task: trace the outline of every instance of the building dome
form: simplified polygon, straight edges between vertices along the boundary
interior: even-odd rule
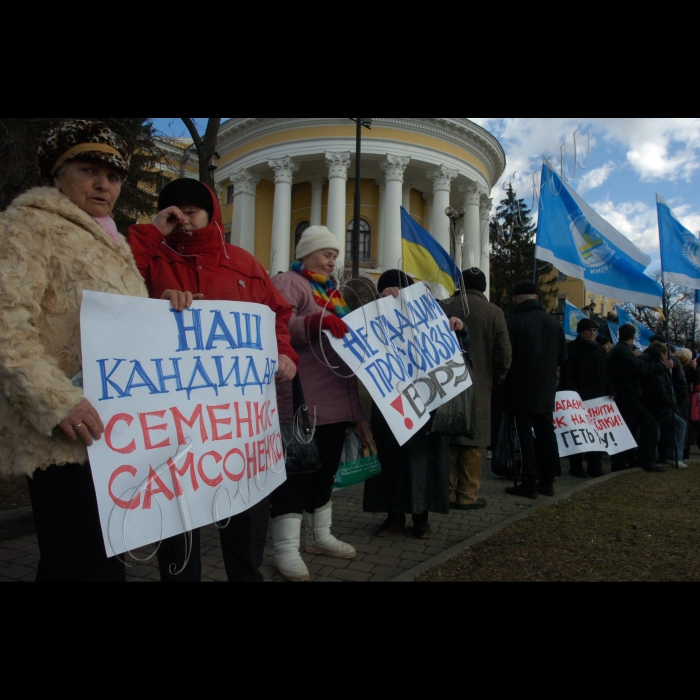
[[[374,118],[371,131],[363,130],[362,165],[362,217],[360,255],[362,268],[373,273],[401,266],[401,205],[449,251],[452,247],[459,265],[483,267],[488,241],[488,219],[491,207],[490,192],[505,170],[507,160],[500,144],[489,132],[465,118]],[[272,274],[287,269],[294,255],[295,243],[307,225],[326,225],[338,236],[342,246],[341,257],[348,263],[353,216],[356,126],[347,118],[234,118],[222,125],[217,149],[221,157],[216,177],[232,242],[252,252]],[[451,244],[450,221],[444,213],[447,206],[466,210],[463,222],[464,246]]]

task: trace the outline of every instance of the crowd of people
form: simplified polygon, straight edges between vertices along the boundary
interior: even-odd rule
[[[323,331],[342,339],[349,330],[343,318],[351,312],[333,280],[341,244],[327,227],[313,226],[302,235],[289,270],[271,278],[251,254],[226,242],[218,199],[206,185],[186,178],[168,184],[159,195],[158,213],[151,224],[132,226],[127,237],[120,235],[111,216],[128,172],[131,155],[125,143],[99,121],[69,120],[40,147],[39,161],[49,186],[22,194],[0,217],[0,470],[3,475],[27,475],[41,553],[37,581],[125,581],[125,564],[106,555],[87,448],[105,432],[98,411],[85,399],[81,386],[80,308],[83,290],[166,300],[179,313],[200,299],[263,303],[275,312],[279,362],[277,385],[280,423],[291,424],[296,418],[299,385],[316,416],[315,435],[319,463],[311,470],[290,471],[284,484],[258,505],[237,516],[220,529],[224,565],[230,582],[259,582],[268,528],[272,525],[275,566],[287,581],[306,581],[311,578],[301,552],[342,559],[355,558],[355,547],[333,536],[332,490],[348,430],[364,419],[357,379],[332,349]],[[619,345],[610,349],[591,320],[581,321],[578,339],[567,347],[562,327],[541,305],[536,285],[524,283],[514,289],[515,312],[507,321],[501,309],[487,301],[485,274],[475,268],[464,273],[461,287],[442,307],[472,364],[475,427],[461,435],[443,435],[433,430],[433,419],[406,444],[400,447],[381,411],[374,407],[369,421],[382,466],[381,474],[365,483],[364,511],[386,515],[375,536],[388,537],[403,531],[411,515],[416,539],[432,537],[429,513],[481,510],[489,504],[479,497],[483,452],[493,440],[492,413],[512,422],[522,457],[522,482],[506,492],[519,497],[551,496],[562,471],[553,424],[556,391],[577,390],[584,400],[613,394],[628,424],[638,437],[639,450],[614,458],[614,471],[637,465],[649,471],[662,471],[659,461],[683,468],[687,426],[684,411],[700,418],[696,389],[700,384],[697,362],[688,350],[669,358],[667,344],[655,341],[641,357],[634,351],[634,328],[621,327]],[[178,536],[160,543],[158,558],[162,582],[200,582],[202,574],[198,531],[190,541]],[[400,270],[388,270],[378,281],[376,298],[396,297],[415,282]],[[603,476],[600,453],[591,454],[570,460],[572,475],[584,478]]]

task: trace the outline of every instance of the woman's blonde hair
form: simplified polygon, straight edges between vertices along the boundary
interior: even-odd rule
[[[688,365],[693,359],[693,354],[691,350],[685,349],[681,349],[676,352],[675,356],[679,359],[681,363],[684,367]]]

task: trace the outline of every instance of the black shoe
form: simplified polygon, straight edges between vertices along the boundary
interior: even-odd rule
[[[456,502],[451,502],[449,505],[449,509],[452,510],[457,510],[458,508],[458,506]]]
[[[482,509],[487,508],[488,504],[486,500],[480,497],[475,503],[468,505],[456,505],[455,509],[459,511],[470,511]]]
[[[644,471],[651,473],[666,473],[666,469],[657,464],[648,464],[643,467]]]
[[[577,468],[571,467],[569,473],[569,475],[576,478],[587,479],[589,478],[589,474],[581,467]]]
[[[546,482],[542,481],[538,484],[537,489],[539,494],[546,497],[554,497],[555,495],[554,487],[553,482]]]
[[[397,534],[403,531],[406,525],[406,516],[403,514],[389,514],[389,516],[385,522],[381,525],[375,533],[375,536],[380,538],[387,537]]]
[[[506,488],[505,491],[507,495],[526,498],[533,500],[538,499],[538,493],[536,484],[532,483],[523,483],[518,486]]]
[[[596,479],[605,476],[605,473],[602,468],[597,469],[593,469],[589,468],[588,471],[588,477],[592,479]]]
[[[429,515],[425,513],[421,515],[413,515],[414,531],[414,537],[423,540],[428,540],[432,538],[432,532],[429,520]]]
[[[611,473],[618,473],[632,469],[633,467],[632,465],[622,464],[614,464],[611,469]]]

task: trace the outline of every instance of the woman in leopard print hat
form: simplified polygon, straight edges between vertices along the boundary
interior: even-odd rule
[[[124,566],[116,559],[106,559],[87,447],[102,437],[104,426],[96,409],[85,399],[82,387],[80,308],[84,290],[148,298],[147,291],[127,242],[117,231],[111,216],[129,167],[130,155],[125,142],[100,122],[73,120],[66,122],[42,144],[38,157],[42,168],[55,186],[37,188],[20,195],[0,217],[0,476],[27,475],[41,554],[37,579],[41,581],[125,581]]]

